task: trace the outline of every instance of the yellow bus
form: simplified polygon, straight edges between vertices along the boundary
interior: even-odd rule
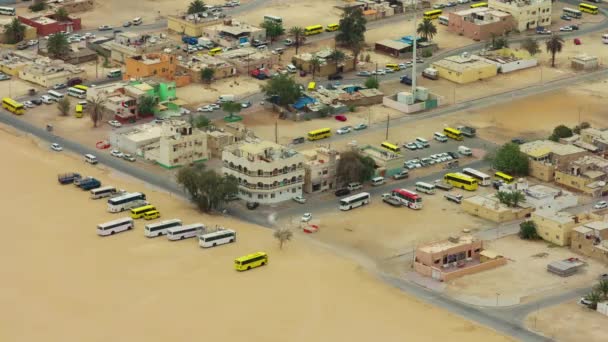
[[[330,128],[321,128],[323,129],[314,130],[309,132],[308,135],[308,140],[312,141],[321,139],[329,137],[332,135],[331,130]]]
[[[311,35],[319,34],[323,32],[323,26],[321,25],[312,25],[314,26],[309,26],[305,28],[305,34],[306,36]]]
[[[329,32],[337,31],[339,28],[339,24],[334,24],[336,23],[327,25],[325,30]]]
[[[509,184],[513,182],[514,178],[514,177],[502,172],[496,172],[494,176],[499,179],[503,180],[505,183]]]
[[[83,116],[83,106],[81,104],[77,104],[75,107],[75,117],[78,118],[82,118]]]
[[[383,142],[381,145],[383,148],[393,152],[398,153],[400,152],[400,148],[397,146],[388,142]]]
[[[478,183],[476,179],[461,173],[448,173],[444,175],[444,181],[449,184],[457,188],[460,188],[469,191],[475,191],[478,187]]]
[[[448,137],[458,141],[462,141],[463,139],[463,137],[462,132],[456,129],[450,127],[446,127],[443,131],[446,136],[448,136]]]
[[[24,114],[25,110],[25,108],[23,104],[16,101],[12,99],[7,97],[8,98],[3,98],[2,103],[2,108],[3,108],[13,113],[13,114],[20,115]]]
[[[131,209],[131,216],[133,219],[137,219],[143,217],[143,215],[147,212],[156,210],[155,206],[153,205],[146,205],[144,206]]]
[[[257,252],[255,253],[240,257],[234,260],[235,268],[238,271],[242,271],[261,266],[268,264],[268,255],[264,252]]]
[[[143,218],[146,220],[150,220],[158,218],[161,216],[159,211],[155,210],[149,210],[151,211],[147,211],[143,214]]]
[[[88,89],[88,87],[84,85],[80,84],[76,85],[74,85],[73,88],[79,89],[84,91],[86,93]]]
[[[423,18],[426,19],[430,20],[437,19],[442,14],[442,10],[436,9],[438,10],[432,10],[424,12]]]
[[[585,3],[579,3],[579,9],[580,11],[592,14],[598,14],[599,10],[597,6],[592,5]]]
[[[488,7],[488,4],[484,2],[479,2],[481,3],[478,3],[470,5],[470,8],[477,8],[484,7]]]
[[[385,67],[393,70],[394,71],[400,71],[400,68],[398,64],[394,64],[390,63],[388,64],[386,64]]]
[[[312,91],[316,89],[316,82],[309,82],[307,89],[310,91]]]
[[[222,48],[220,47],[215,47],[217,48],[213,48],[208,51],[208,55],[213,56],[217,55],[218,54],[222,53]]]

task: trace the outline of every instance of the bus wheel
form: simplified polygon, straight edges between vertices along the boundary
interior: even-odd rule
[[[267,263],[263,262],[261,264],[262,266],[266,264]]]
[[[157,237],[161,236],[163,234],[159,232],[157,235]]]
[[[184,238],[184,236],[182,236],[181,235],[180,240],[183,240]]]
[[[251,266],[247,266],[247,270],[250,270],[251,268]]]
[[[112,230],[110,234],[112,235],[116,232],[113,231]]]
[[[216,243],[214,243],[213,242],[212,247],[215,247],[216,245]]]
[[[234,243],[235,241],[236,240],[232,239],[231,238],[230,243]]]

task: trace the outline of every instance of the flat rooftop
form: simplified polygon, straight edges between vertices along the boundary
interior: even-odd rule
[[[121,134],[127,137],[131,140],[137,142],[143,142],[155,139],[160,138],[161,134],[161,126],[157,125],[142,125],[130,131]]]
[[[545,156],[551,153],[561,156],[563,156],[582,152],[586,151],[583,149],[572,145],[560,144],[560,143],[548,140],[539,140],[535,141],[529,142],[520,145],[520,151],[532,157],[536,158]]]
[[[489,66],[496,67],[494,64],[490,63],[479,58],[475,56],[466,57],[458,56],[449,56],[432,64],[446,69],[460,72],[472,69],[484,68]]]
[[[446,240],[433,243],[420,247],[419,248],[420,251],[428,253],[437,253],[457,247],[461,246],[465,246],[477,241],[479,241],[471,235],[467,235],[459,237],[457,241]]]
[[[604,221],[593,221],[595,222],[590,222],[583,225],[585,227],[589,229],[597,230],[599,231],[603,230],[608,229],[608,222]]]

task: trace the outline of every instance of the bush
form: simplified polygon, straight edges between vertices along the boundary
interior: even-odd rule
[[[433,54],[431,50],[423,50],[422,55],[423,58],[427,58],[432,57]]]
[[[46,3],[44,2],[38,2],[40,3],[36,3],[28,7],[32,12],[38,12],[43,10],[46,9]]]
[[[578,134],[580,134],[580,132],[582,129],[586,129],[591,127],[591,125],[587,122],[581,122],[581,123],[573,128],[573,133]]]
[[[379,82],[376,77],[370,77],[368,78],[367,78],[364,84],[366,88],[374,89],[378,89],[379,87]]]
[[[529,158],[519,150],[519,145],[512,143],[507,143],[498,149],[495,154],[491,153],[493,157],[492,163],[494,168],[503,172],[513,175],[527,175],[529,171]]]
[[[564,125],[559,125],[554,128],[552,135],[548,139],[554,141],[559,141],[559,139],[564,138],[572,137],[573,133],[572,129]]]
[[[519,235],[521,239],[529,240],[533,240],[540,239],[540,238],[537,233],[535,221],[525,221],[520,224],[520,230]]]
[[[356,110],[356,106],[354,105],[350,105],[349,104],[348,109],[350,112],[355,112]]]

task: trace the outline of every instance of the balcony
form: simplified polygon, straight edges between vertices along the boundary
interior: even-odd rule
[[[294,181],[280,182],[274,182],[278,184],[262,184],[258,183],[256,184],[243,182],[239,182],[239,187],[245,188],[249,190],[255,190],[259,191],[272,190],[283,189],[290,186],[299,185],[303,185],[304,181],[303,177]]]
[[[225,162],[224,161],[223,166],[224,167],[231,170],[243,175],[253,177],[274,177],[282,175],[288,175],[294,172],[296,172],[304,169],[304,165],[301,163],[298,165],[287,168],[287,167],[280,169],[275,169],[271,172],[260,170],[249,170],[240,166],[237,166],[231,163]]]

